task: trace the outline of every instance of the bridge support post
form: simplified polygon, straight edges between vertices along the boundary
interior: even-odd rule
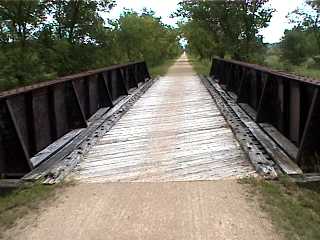
[[[320,134],[319,126],[320,118],[320,103],[319,88],[316,88],[313,95],[312,102],[310,107],[306,124],[303,131],[302,138],[299,148],[298,154],[297,156],[297,160],[300,165],[307,166],[316,164],[319,171],[320,169],[319,149],[320,143],[319,144]]]
[[[15,116],[13,112],[12,107],[9,101],[5,100],[0,102],[0,172],[7,177],[20,177],[32,169],[32,165],[29,160],[29,156],[27,147],[24,142],[19,128],[16,121]]]

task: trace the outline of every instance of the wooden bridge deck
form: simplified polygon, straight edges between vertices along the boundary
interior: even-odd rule
[[[254,173],[253,168],[241,149],[232,132],[208,92],[194,72],[187,58],[183,56],[170,68],[168,74],[156,82],[139,100],[132,108],[116,125],[116,126],[99,141],[84,158],[77,168],[74,177],[80,181],[91,182],[157,182],[203,180],[214,180],[246,176]]]

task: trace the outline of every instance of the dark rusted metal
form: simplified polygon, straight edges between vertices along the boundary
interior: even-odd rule
[[[226,84],[225,90],[232,92],[237,95],[237,102],[246,104],[252,113],[251,115],[257,123],[268,123],[274,126],[279,132],[293,143],[297,149],[297,153],[294,159],[301,167],[308,171],[314,171],[319,169],[319,165],[314,159],[318,158],[320,150],[320,129],[318,126],[320,118],[320,101],[318,95],[320,85],[320,81],[272,70],[268,68],[253,64],[218,58],[214,58],[210,75],[217,80],[223,88]],[[313,159],[313,161],[308,160]],[[286,150],[284,146],[282,146]]]
[[[0,177],[21,177],[36,167],[29,159],[55,141],[74,129],[82,128],[86,127],[89,119],[101,108],[112,108],[116,102],[133,89],[138,87],[139,83],[145,82],[150,76],[145,62],[137,62],[129,64],[119,65],[77,74],[65,77],[52,81],[37,84],[4,92],[0,93]]]

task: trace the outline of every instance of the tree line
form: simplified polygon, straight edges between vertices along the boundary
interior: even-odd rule
[[[297,65],[301,64],[307,61],[307,64],[310,66],[314,65],[318,67],[320,66],[320,0],[312,0],[314,1],[307,0],[306,5],[301,8],[297,9],[288,16],[289,20],[294,24],[294,28],[290,30],[285,30],[285,35],[279,47],[281,48],[282,52],[282,58],[292,64]]]
[[[259,30],[268,26],[274,10],[267,6],[268,0],[252,0],[234,1],[230,0],[220,1],[198,1],[186,0],[180,2],[178,11],[173,15],[181,18],[180,27],[182,35],[188,40],[188,50],[202,58],[211,58],[215,55],[222,57],[230,56],[231,58],[244,61],[256,58],[260,56],[260,52],[263,48],[263,40],[261,35],[259,35]]]
[[[284,36],[279,43],[273,44],[265,44],[260,33],[262,29],[268,26],[275,10],[271,7],[269,0],[251,0],[235,1],[231,0],[219,1],[199,1],[185,0],[180,2],[178,11],[173,15],[180,18],[180,27],[181,35],[187,39],[188,43],[187,49],[192,54],[202,59],[211,59],[215,56],[223,57],[266,65],[275,68],[292,71],[305,75],[309,75],[313,77],[320,77],[320,71],[318,71],[320,64],[320,0],[305,0],[305,4],[287,16],[294,28],[286,30]]]
[[[140,13],[130,10],[125,10],[118,20],[104,19],[102,15],[111,12],[117,1],[108,0],[0,0],[0,90],[7,89],[18,86],[52,79],[56,77],[86,70],[93,69],[115,64],[123,63],[145,59],[149,66],[159,65],[166,60],[177,56],[181,51],[179,43],[179,31],[163,23],[160,18],[156,17],[153,11],[145,9]]]

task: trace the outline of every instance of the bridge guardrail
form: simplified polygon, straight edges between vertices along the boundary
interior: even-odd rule
[[[10,177],[14,178],[21,177],[36,167],[30,160],[35,155],[55,141],[74,129],[83,128],[87,127],[88,121],[100,108],[112,108],[117,101],[123,96],[128,95],[131,89],[136,88],[142,83],[151,78],[145,62],[135,62],[129,64],[113,66],[64,77],[56,80],[37,84],[0,93],[0,173],[2,177]]]
[[[320,98],[319,91],[320,81],[272,70],[255,64],[251,64],[238,61],[215,58],[213,60],[210,76],[218,80],[219,84],[223,86],[225,90],[234,93],[239,104],[243,103],[249,105],[253,113],[252,115],[257,123],[268,123],[275,127],[281,134],[291,141],[297,149],[296,153],[293,157],[296,162],[307,171],[319,171],[320,163],[320,125]]]

